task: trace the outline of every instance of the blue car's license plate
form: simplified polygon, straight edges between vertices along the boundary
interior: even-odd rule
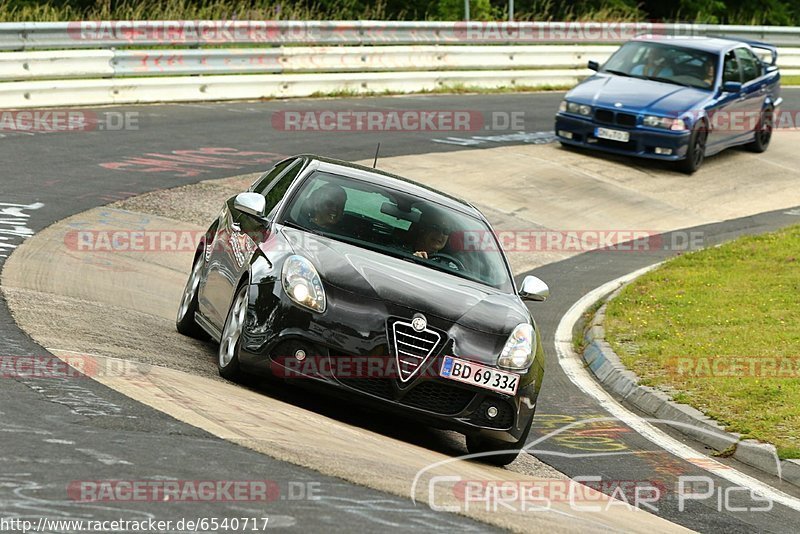
[[[595,129],[595,137],[603,139],[606,139],[625,143],[629,141],[630,137],[629,132],[599,127]]]

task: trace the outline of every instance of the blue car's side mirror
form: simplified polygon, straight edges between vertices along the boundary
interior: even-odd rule
[[[587,66],[590,70],[597,71],[599,70],[599,65],[597,61],[595,61],[589,60]]]
[[[741,92],[742,86],[741,82],[732,82],[724,82],[722,87],[722,91],[726,93],[737,93]]]

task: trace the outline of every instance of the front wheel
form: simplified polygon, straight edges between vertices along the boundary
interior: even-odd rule
[[[478,458],[479,460],[492,465],[499,466],[505,466],[513,462],[518,456],[521,450],[525,446],[532,424],[532,418],[519,440],[515,442],[507,442],[482,436],[467,436],[466,439],[467,448],[470,454],[491,453]]]
[[[242,334],[245,326],[248,304],[248,284],[243,284],[237,290],[227,316],[220,341],[218,356],[218,372],[224,378],[234,381],[240,381],[242,377],[239,360],[239,353]]]
[[[773,112],[770,108],[763,113],[756,128],[753,142],[747,145],[747,148],[753,152],[761,153],[767,150],[770,142],[773,129]]]
[[[198,339],[203,339],[207,338],[207,333],[195,322],[195,314],[198,310],[198,291],[203,261],[203,255],[202,252],[195,254],[192,270],[186,284],[178,311],[176,321],[176,328],[178,332],[184,335]]]
[[[678,163],[679,169],[688,174],[694,173],[703,163],[705,156],[706,143],[708,134],[708,129],[703,121],[699,121],[695,125],[692,130],[689,141],[689,145],[687,150],[686,157]]]

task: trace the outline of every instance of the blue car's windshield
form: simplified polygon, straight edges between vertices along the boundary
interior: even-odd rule
[[[614,53],[604,65],[601,71],[616,75],[635,77],[703,89],[713,89],[717,70],[717,55],[709,52],[671,45],[663,42],[633,41],[627,43]]]
[[[492,230],[481,220],[436,203],[415,197],[407,193],[367,182],[317,170],[305,182],[284,213],[283,223],[350,244],[417,263],[508,292],[513,288],[508,268],[501,249]]]

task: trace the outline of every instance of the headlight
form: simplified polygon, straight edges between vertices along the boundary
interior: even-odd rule
[[[525,323],[517,325],[509,337],[497,361],[497,365],[504,368],[515,370],[526,370],[532,364],[534,356],[535,338],[535,333],[532,325]]]
[[[565,100],[560,103],[559,110],[561,112],[567,112],[587,116],[591,115],[593,109],[588,105],[571,102]]]
[[[677,131],[682,131],[687,129],[684,119],[653,116],[645,116],[643,120],[643,125],[651,127],[655,127]]]
[[[326,308],[326,296],[319,275],[311,262],[302,256],[292,255],[285,261],[282,271],[282,281],[284,290],[291,300],[304,307],[320,313],[324,312]]]

